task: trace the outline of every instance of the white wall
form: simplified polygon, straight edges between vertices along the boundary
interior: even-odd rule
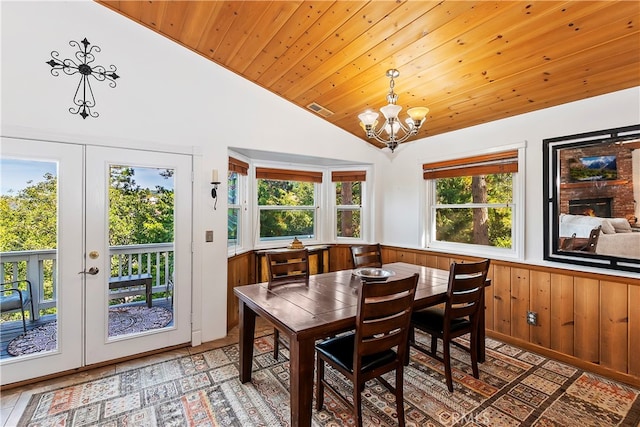
[[[226,233],[226,197],[220,197],[215,212],[210,194],[210,169],[218,169],[222,175],[227,168],[227,148],[231,146],[374,163],[386,160],[377,149],[345,132],[194,53],[94,2],[81,1],[61,2],[1,2],[0,7],[2,30],[1,73],[2,91],[1,136],[32,137],[36,139],[188,152],[196,154],[195,216],[194,231],[196,250],[194,262],[194,338],[206,341],[226,335],[226,282],[227,260]],[[47,64],[52,50],[58,51],[61,59],[70,57],[77,50],[68,45],[70,40],[81,41],[84,37],[102,49],[96,56],[96,64],[107,66],[114,64],[120,77],[115,88],[109,88],[105,82],[92,82],[100,117],[83,119],[68,112],[78,80],[77,76],[52,76]],[[214,243],[204,243],[205,230],[214,230]]]
[[[382,238],[385,243],[411,247],[420,247],[421,220],[420,216],[424,185],[421,169],[423,163],[469,155],[497,147],[526,142],[525,195],[525,234],[524,261],[532,264],[545,265],[543,258],[543,139],[631,125],[640,123],[640,86],[546,109],[419,140],[401,147],[385,174],[383,193],[383,204],[384,226]],[[559,267],[577,269],[581,267],[567,264],[547,263]],[[428,120],[423,126],[429,126]]]

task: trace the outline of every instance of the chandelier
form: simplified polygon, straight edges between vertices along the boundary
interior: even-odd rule
[[[360,126],[365,130],[367,138],[374,138],[375,140],[385,144],[393,152],[397,146],[418,133],[419,129],[424,122],[429,110],[427,107],[414,107],[407,110],[409,116],[406,120],[405,126],[397,116],[402,109],[402,107],[396,104],[398,97],[394,92],[394,79],[400,75],[398,69],[388,69],[386,75],[390,80],[390,88],[386,98],[388,104],[380,109],[385,119],[384,124],[378,129],[376,129],[379,113],[368,110],[358,116],[360,120]],[[385,139],[383,132],[387,134]]]

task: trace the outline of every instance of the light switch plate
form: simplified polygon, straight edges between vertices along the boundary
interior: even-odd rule
[[[213,230],[206,230],[205,237],[206,242],[213,242],[214,238],[213,234]]]

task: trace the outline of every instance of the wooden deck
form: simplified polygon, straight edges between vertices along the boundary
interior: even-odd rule
[[[7,348],[10,342],[15,338],[23,334],[23,328],[21,319],[16,321],[4,322],[0,323],[0,359],[10,358],[14,357],[7,353]],[[55,320],[57,316],[54,314],[43,316],[39,319],[34,321],[27,320],[26,325],[28,331]],[[171,310],[171,301],[164,298],[153,299],[153,307],[163,307]],[[141,301],[134,303],[125,305],[147,305],[145,301]],[[168,326],[172,325],[171,321]],[[112,307],[119,307],[117,305]]]

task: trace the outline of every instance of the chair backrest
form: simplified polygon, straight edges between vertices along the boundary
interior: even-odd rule
[[[486,278],[491,260],[487,259],[479,262],[465,263],[459,263],[453,262],[450,267],[450,271],[447,294],[447,300],[445,306],[445,326],[451,319],[469,316],[472,321],[477,319],[477,314],[480,309],[484,309],[484,291]]]
[[[351,246],[350,249],[354,268],[369,267],[382,267],[382,256],[380,244],[367,245]]]
[[[560,249],[563,250],[573,250],[574,248],[574,244],[576,237],[576,233],[573,233],[570,237],[562,238],[561,239]]]
[[[360,369],[363,357],[397,347],[398,360],[403,363],[408,343],[408,332],[410,324],[413,304],[419,275],[417,273],[407,278],[384,282],[367,282],[363,281],[359,290],[359,296],[356,326],[354,361],[354,371]]]
[[[8,282],[0,284],[0,312],[11,312],[19,310],[25,305],[31,301],[32,293],[32,288],[30,280],[15,280],[17,281]]]
[[[282,284],[295,283],[308,283],[309,277],[309,259],[307,248],[299,250],[273,251],[266,253],[269,274],[268,289]]]
[[[597,244],[600,234],[601,230],[601,226],[598,226],[598,227],[591,230],[589,236],[587,246],[585,250],[590,253],[595,253]]]

